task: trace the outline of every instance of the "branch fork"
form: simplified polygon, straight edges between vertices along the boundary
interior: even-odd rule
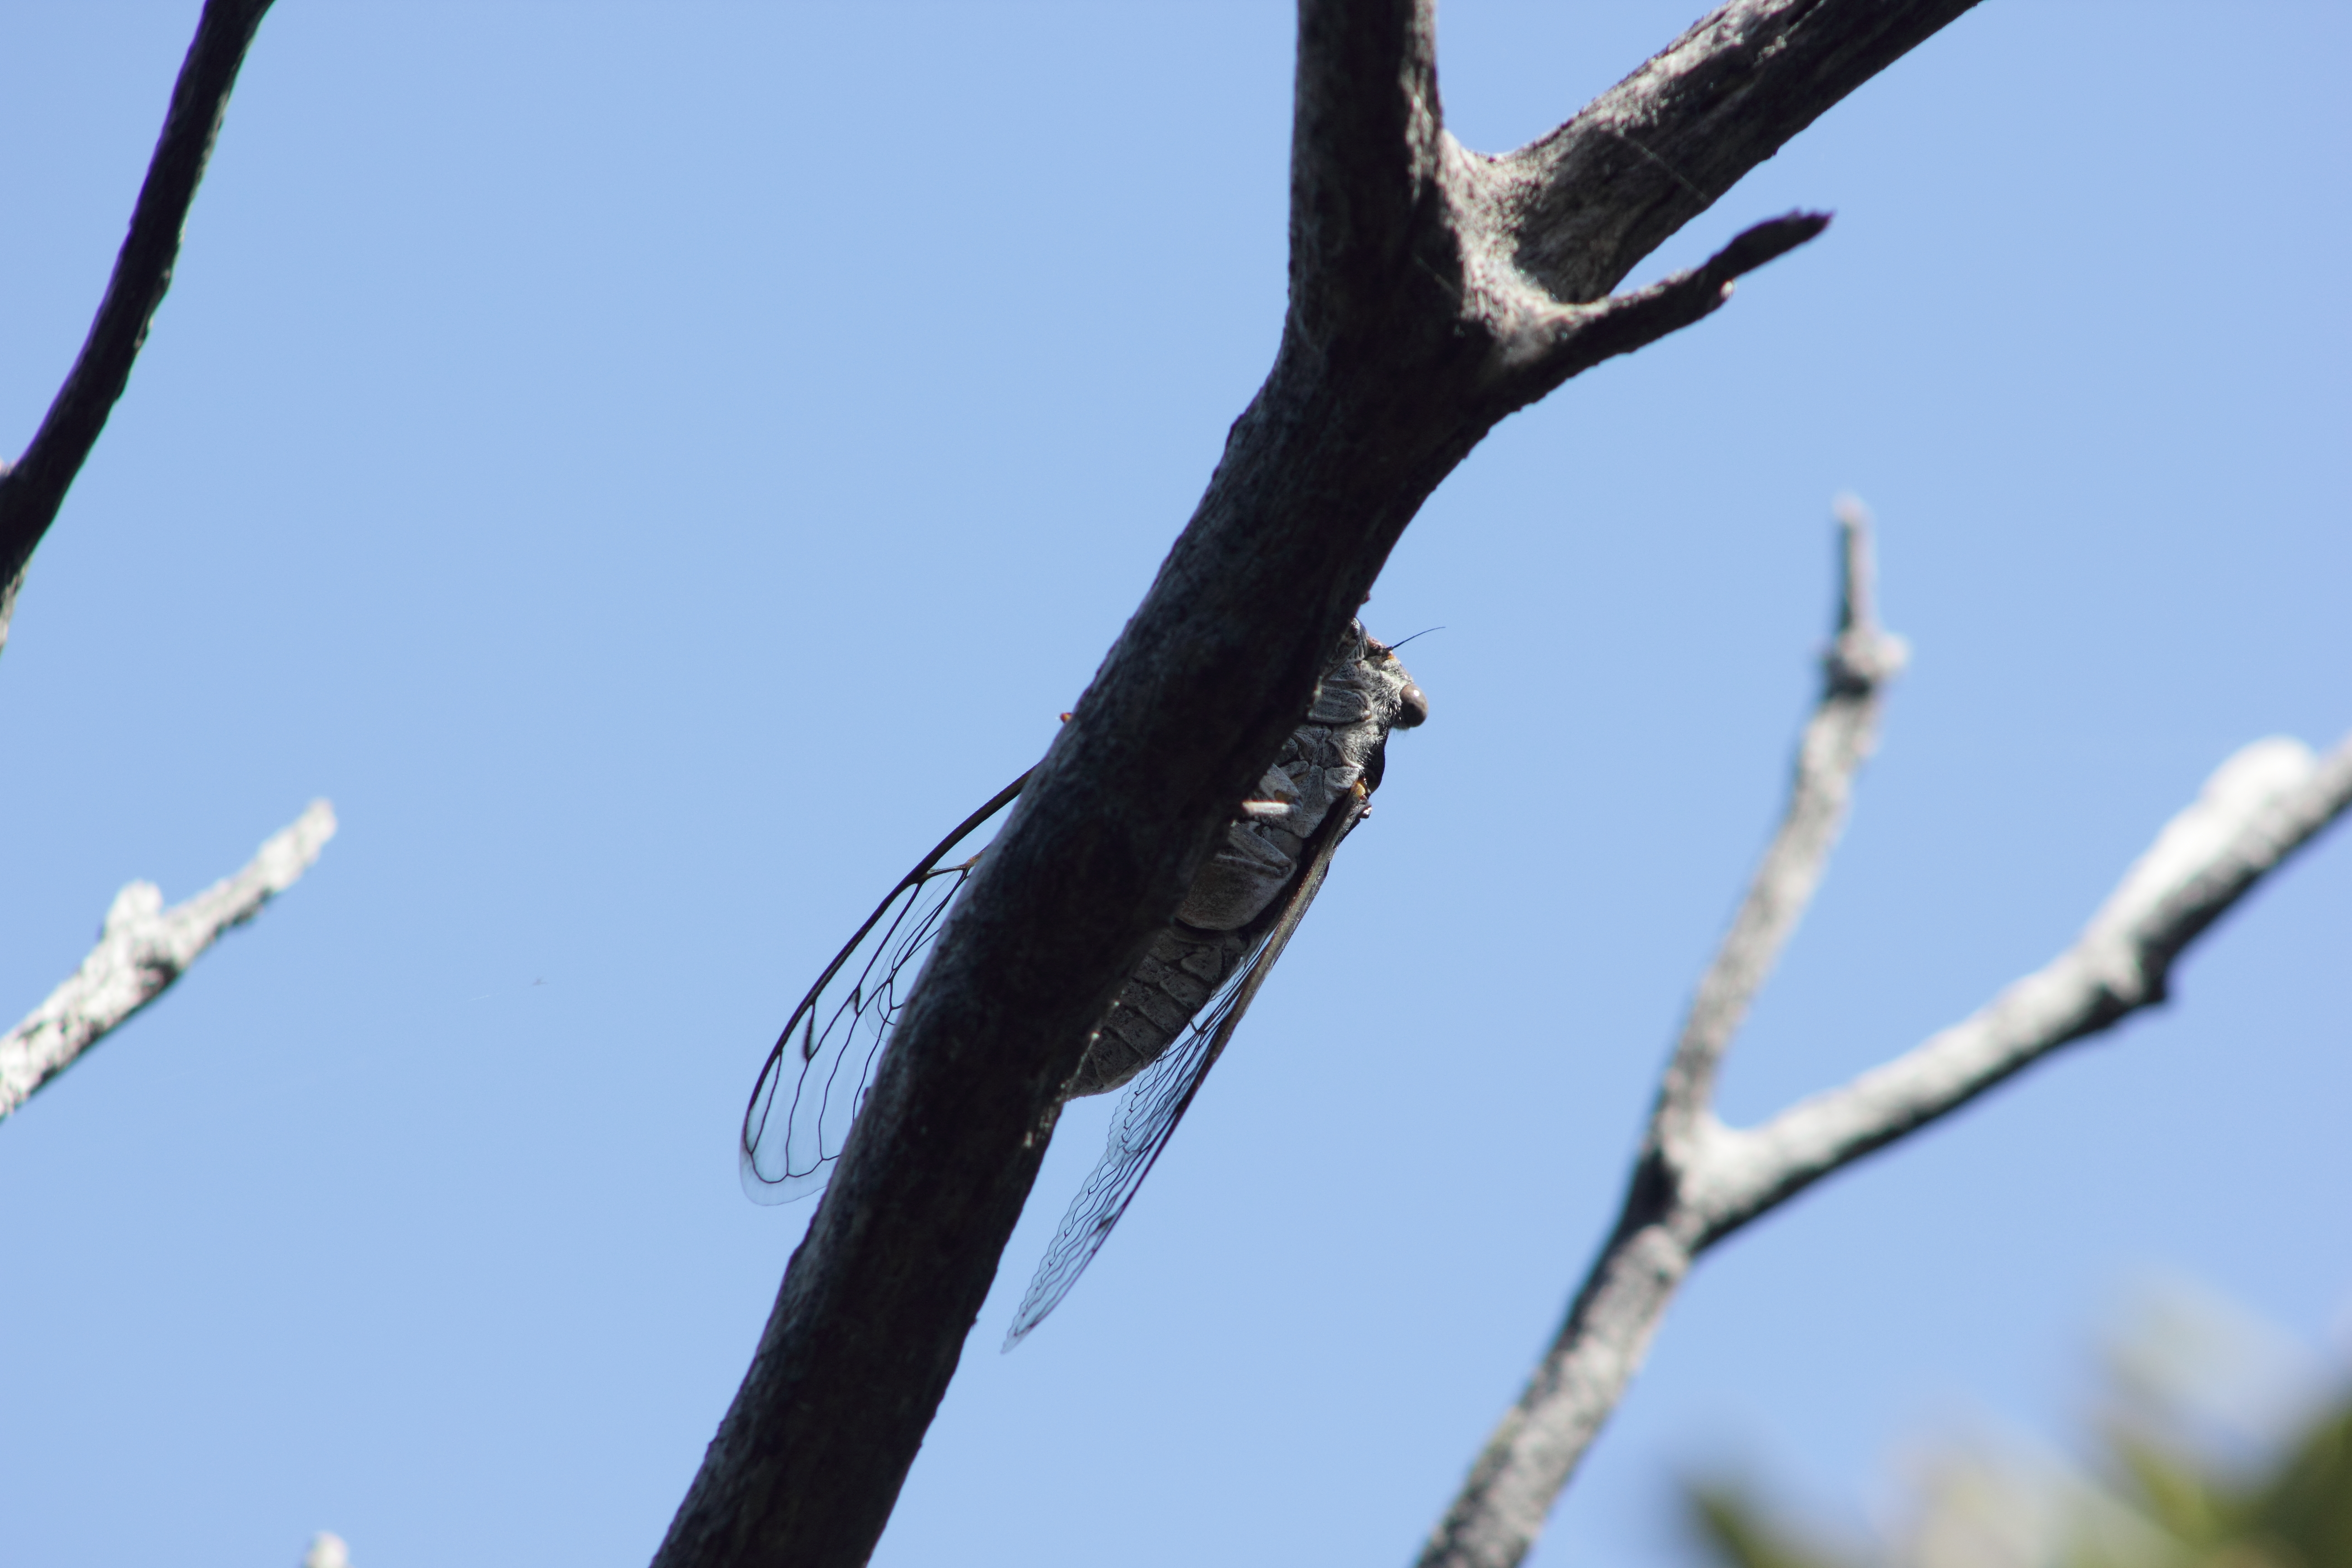
[[[1730,299],[1734,280],[1816,237],[1830,222],[1825,214],[1793,213],[1748,228],[1704,264],[1621,297],[1607,292],[1635,256],[1589,293],[1561,287],[1573,274],[1528,264],[1558,250],[1556,205],[1543,201],[1560,163],[1552,138],[1517,153],[1492,158],[1468,151],[1445,130],[1436,81],[1433,8],[1396,0],[1304,0],[1295,138],[1291,333],[1285,349],[1349,364],[1391,361],[1406,384],[1426,384],[1433,363],[1453,368],[1437,378],[1450,398],[1466,397],[1486,426],[1605,359],[1633,351],[1708,316]],[[1713,199],[1677,175],[1679,191],[1702,208]],[[1634,146],[1620,125],[1601,122],[1597,132]]]
[[[2261,740],[2222,763],[2190,805],[2168,822],[2064,953],[2004,990],[1976,1014],[1844,1085],[1804,1099],[1753,1128],[1727,1127],[1712,1109],[1721,1059],[1817,887],[1850,805],[1853,778],[1875,745],[1884,687],[1905,665],[1906,647],[1876,621],[1869,520],[1857,502],[1840,502],[1842,589],[1837,634],[1824,655],[1822,695],[1801,736],[1785,816],[1700,985],[1668,1063],[1617,1221],[1517,1404],[1499,1424],[1420,1559],[1421,1568],[1511,1568],[1530,1550],[1552,1505],[1633,1377],[1682,1280],[1706,1248],[1834,1172],[1948,1114],[2054,1051],[2164,1000],[2169,967],[2181,951],[2257,883],[2352,805],[2352,735],[2321,757],[2295,740]]]
[[[950,1377],[1040,1165],[1045,1114],[1084,1052],[1087,1035],[1308,701],[1325,652],[1360,605],[1419,506],[1499,420],[1604,359],[1639,347],[1719,309],[1733,280],[1820,233],[1824,218],[1801,213],[1751,228],[1701,268],[1611,299],[1640,259],[1811,119],[1966,7],[1966,0],[1738,0],[1533,147],[1491,159],[1467,152],[1444,131],[1431,0],[1300,0],[1292,153],[1288,310],[1274,366],[1231,433],[1197,508],[943,926],[739,1390],[655,1560],[658,1568],[719,1568],[755,1563],[849,1568],[868,1559]]]

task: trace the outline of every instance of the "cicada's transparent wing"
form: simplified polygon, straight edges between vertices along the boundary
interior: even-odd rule
[[[959,826],[896,886],[824,972],[791,1016],[765,1061],[748,1106],[739,1144],[740,1173],[746,1194],[761,1204],[780,1204],[812,1194],[824,1187],[921,965],[952,901],[980,858],[976,853],[956,861],[954,854],[1020,793],[1025,773]]]
[[[814,1194],[826,1184],[927,948],[971,868],[966,864],[935,868],[897,889],[793,1016],[763,1066],[743,1123],[740,1170],[745,1190],[756,1203],[778,1204]]]
[[[1016,1312],[1003,1348],[1008,1352],[1061,1302],[1107,1239],[1155,1163],[1317,894],[1339,844],[1364,813],[1366,797],[1360,788],[1343,811],[1335,812],[1279,913],[1253,953],[1206,1005],[1187,1033],[1129,1084],[1113,1117],[1105,1152],[1066,1215]]]

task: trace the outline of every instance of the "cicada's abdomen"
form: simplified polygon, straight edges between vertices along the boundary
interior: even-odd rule
[[[1121,1087],[1166,1051],[1207,1001],[1238,969],[1253,944],[1241,931],[1208,931],[1173,921],[1154,937],[1151,948],[1126,982],[1094,1036],[1087,1053],[1065,1093],[1068,1098],[1102,1093]]]
[[[1069,1097],[1098,1094],[1122,1086],[1165,1052],[1213,994],[1230,979],[1253,950],[1281,893],[1296,879],[1307,841],[1360,781],[1368,791],[1378,785],[1381,752],[1391,729],[1418,725],[1427,715],[1426,700],[1393,653],[1368,636],[1360,622],[1350,624],[1324,672],[1305,721],[1295,731],[1193,881],[1174,920],[1158,936],[1096,1030],[1087,1054],[1065,1093]]]

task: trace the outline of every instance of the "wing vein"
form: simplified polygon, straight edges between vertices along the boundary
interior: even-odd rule
[[[1339,843],[1361,818],[1366,799],[1360,786],[1341,811],[1333,813],[1278,915],[1256,947],[1193,1024],[1188,1035],[1141,1072],[1125,1092],[1112,1121],[1105,1152],[1065,1215],[1019,1306],[1002,1348],[1008,1352],[1055,1309],[1099,1251],[1150,1171],[1318,891]]]

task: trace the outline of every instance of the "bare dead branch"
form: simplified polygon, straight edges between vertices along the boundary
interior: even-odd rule
[[[183,229],[243,59],[270,0],[206,0],[114,268],[85,343],[31,443],[16,464],[0,472],[0,583],[5,583],[5,607],[11,611],[23,572],[122,394],[151,321],[169,286]]]
[[[1853,779],[1876,745],[1884,687],[1906,662],[1906,647],[1875,622],[1870,519],[1857,501],[1840,503],[1841,584],[1838,633],[1822,659],[1822,691],[1800,739],[1788,805],[1728,930],[1701,981],[1664,1075],[1650,1132],[1652,1142],[1674,1151],[1685,1150],[1710,1113],[1719,1063],[1817,888],[1850,808]]]
[[[1421,227],[1422,208],[1436,191],[1443,121],[1436,89],[1433,16],[1425,0],[1301,0],[1294,110],[1290,277],[1293,323],[1311,341],[1328,342],[1349,324],[1371,319]]]
[[[1793,213],[1749,227],[1700,268],[1678,272],[1645,288],[1591,305],[1554,306],[1543,318],[1549,330],[1540,334],[1540,348],[1514,379],[1530,402],[1607,359],[1635,351],[1706,318],[1731,300],[1736,279],[1811,240],[1830,226],[1827,214]]]
[[[2295,739],[2273,738],[2249,744],[2211,774],[2197,801],[2171,820],[2069,949],[2042,969],[2009,987],[1974,1016],[1848,1084],[1800,1102],[1754,1130],[1725,1130],[1709,1157],[1717,1170],[1704,1194],[1710,1237],[1727,1234],[1835,1170],[1948,1113],[2057,1049],[2167,999],[2169,969],[2180,952],[2258,882],[2352,805],[2352,735],[2321,757]]]
[[[1423,500],[1496,422],[1582,368],[1712,310],[1729,278],[1819,231],[1814,218],[1764,226],[1696,274],[1601,310],[1521,265],[1522,253],[1558,259],[1591,239],[1582,274],[1617,278],[1669,231],[1654,191],[1591,157],[1480,159],[1443,132],[1426,0],[1302,0],[1291,228],[1291,310],[1270,376],[1236,423],[1195,514],[1045,756],[942,931],[778,1298],[750,1370],[655,1561],[664,1568],[770,1563],[845,1568],[866,1561],[955,1365],[1043,1156],[1057,1097],[1120,981],[1175,907],[1211,841],[1306,707],[1322,659]],[[1721,185],[1960,7],[1819,0],[1811,5],[1732,5],[1717,33],[1685,37],[1673,70],[1648,67],[1612,92],[1611,117],[1679,146],[1686,122],[1739,150],[1711,163]],[[1774,66],[1776,47],[1813,56],[1857,28],[1868,40],[1832,54],[1842,65],[1791,76]],[[1748,83],[1728,95],[1695,87],[1719,79]],[[1716,48],[1741,57],[1710,77]]]
[[[1976,0],[1735,0],[1699,20],[1672,44],[1552,133],[1496,162],[1497,203],[1515,213],[1517,266],[1562,301],[1590,301],[1605,296],[1638,262],[1834,103],[1970,8]]]
[[[1733,1036],[1815,888],[1843,819],[1854,774],[1874,742],[1880,686],[1903,662],[1904,647],[1875,626],[1866,519],[1854,506],[1843,510],[1845,579],[1839,637],[1826,658],[1823,697],[1805,729],[1785,816],[1703,982],[1670,1061],[1618,1220],[1521,1397],[1494,1432],[1420,1559],[1421,1568],[1507,1568],[1524,1558],[1590,1444],[1626,1391],[1684,1278],[1705,1249],[1825,1176],[1946,1114],[2053,1051],[2163,999],[2168,969],[2179,953],[2253,886],[2352,805],[2352,735],[2322,759],[2295,741],[2273,739],[2249,745],[2211,775],[2198,801],[2168,824],[2069,951],[1960,1024],[1841,1088],[1807,1099],[1751,1131],[1724,1127],[1711,1109],[1717,1071]]]
[[[266,841],[246,868],[167,910],[154,883],[131,882],[117,894],[105,917],[98,943],[78,970],[0,1041],[0,1117],[6,1116],[113,1030],[165,991],[225,931],[253,919],[269,900],[292,886],[315,860],[337,827],[331,805],[323,799],[311,804],[293,823]]]
[[[1822,694],[1800,737],[1787,805],[1732,921],[1701,981],[1667,1066],[1618,1226],[1580,1289],[1559,1334],[1518,1403],[1494,1434],[1419,1561],[1423,1568],[1516,1564],[1532,1545],[1556,1497],[1646,1353],[1647,1343],[1696,1253],[1683,1210],[1685,1176],[1722,1131],[1710,1109],[1720,1060],[1814,893],[1847,816],[1854,777],[1875,747],[1885,685],[1906,660],[1905,643],[1877,624],[1871,521],[1858,501],[1839,502],[1840,590],[1836,635],[1822,658]]]
[[[185,222],[247,52],[271,0],[205,0],[110,279],[80,352],[21,459],[0,468],[0,647],[4,647],[29,562],[121,395],[155,311],[169,288]],[[251,919],[267,900],[297,879],[335,829],[331,809],[321,800],[268,842],[245,870],[167,911],[154,884],[134,882],[119,892],[104,921],[99,943],[77,972],[0,1043],[0,1117],[5,1117],[96,1043],[164,991],[227,928]]]

